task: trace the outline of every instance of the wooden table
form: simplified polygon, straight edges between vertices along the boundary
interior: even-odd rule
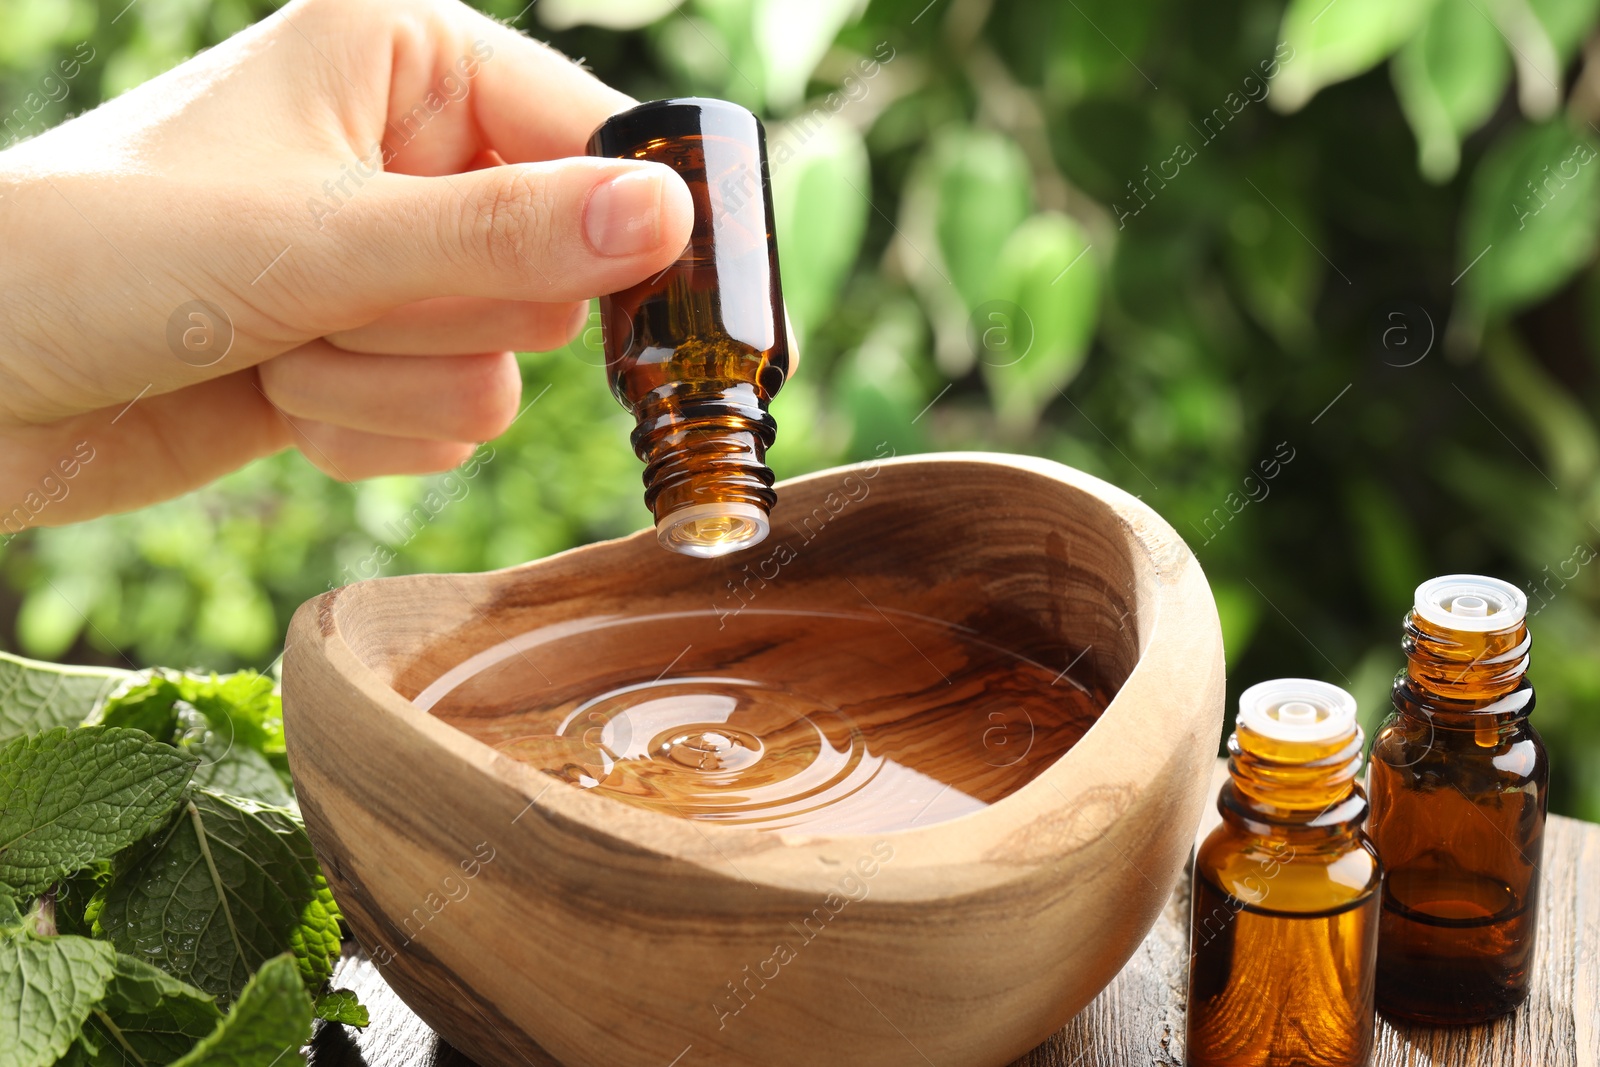
[[[1540,938],[1531,997],[1517,1012],[1487,1026],[1449,1029],[1391,1025],[1380,1017],[1373,1067],[1600,1067],[1600,826],[1552,815],[1547,828],[1540,907]],[[1147,938],[1116,979],[1075,1019],[1012,1067],[1182,1067],[1185,1001],[1189,888],[1184,879]],[[375,966],[362,956],[342,960],[333,984],[355,989],[372,1014],[372,1025],[361,1032],[338,1026],[321,1026],[308,1051],[311,1067],[474,1067],[473,1062],[440,1040],[388,989]],[[1212,807],[1199,832],[1202,837],[1219,819]],[[1220,763],[1214,788],[1226,774]]]

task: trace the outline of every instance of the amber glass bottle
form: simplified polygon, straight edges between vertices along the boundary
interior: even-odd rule
[[[1372,805],[1370,832],[1388,870],[1381,924],[1378,1003],[1381,1011],[1408,1019],[1443,1024],[1472,1024],[1511,1011],[1526,997],[1535,943],[1539,871],[1547,799],[1548,763],[1542,740],[1527,720],[1535,701],[1527,670],[1530,646],[1524,593],[1506,582],[1478,576],[1452,574],[1421,585],[1405,624],[1406,669],[1393,685],[1394,712],[1376,735],[1369,774]]]
[[[726,101],[691,98],[649,102],[612,116],[590,136],[589,155],[658,161],[674,168],[688,185],[696,208],[691,239],[680,258],[661,274],[600,300],[608,373],[615,396],[638,420],[631,441],[645,465],[645,501],[652,511],[662,545],[694,556],[718,556],[750,546],[765,538],[775,497],[765,455],[777,429],[767,406],[785,380],[789,365],[763,128],[752,112]]]
[[[1194,867],[1186,1063],[1191,1067],[1361,1067],[1371,1057],[1374,1029],[1374,977],[1382,870],[1375,850],[1360,828],[1368,807],[1357,780],[1363,745],[1353,698],[1339,687],[1304,679],[1284,679],[1256,685],[1242,693],[1236,731],[1229,740],[1230,776],[1217,801],[1224,821],[1200,845]]]

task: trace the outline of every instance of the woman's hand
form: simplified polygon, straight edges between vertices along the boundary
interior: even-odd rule
[[[521,383],[512,351],[558,348],[581,328],[589,296],[620,290],[668,266],[687,243],[693,206],[682,180],[661,164],[582,158],[592,128],[631,103],[562,56],[451,0],[296,0],[260,23],[143,86],[0,156],[0,531],[16,533],[19,507],[29,525],[53,525],[133,508],[186,492],[255,458],[292,445],[337,479],[448,469],[507,426],[518,410]]]

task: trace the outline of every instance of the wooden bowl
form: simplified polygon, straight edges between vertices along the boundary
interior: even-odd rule
[[[320,860],[355,934],[405,1002],[449,1041],[485,1065],[710,1065],[1004,1065],[1056,1032],[1117,974],[1157,917],[1185,863],[1215,759],[1223,712],[1224,672],[1218,617],[1199,563],[1171,527],[1133,496],[1073,469],[1032,457],[963,453],[912,457],[830,470],[782,483],[768,544],[716,561],[671,556],[648,531],[491,574],[406,576],[352,584],[308,601],[292,621],[284,674],[285,726],[297,793]],[[873,612],[904,638],[937,619],[1116,695],[1073,745],[1007,796],[967,814],[889,832],[778,832],[672,817],[565,783],[490,746],[504,717],[540,698],[514,670],[447,714],[424,712],[447,672],[520,634],[566,627],[569,653],[536,666],[587,683],[693,671],[696,656],[787,662],[781,640],[738,645],[756,611]],[[669,644],[637,649],[602,636],[584,645],[583,619],[675,613],[685,620],[683,659],[668,665]],[[729,595],[783,544],[791,551],[752,601],[731,616]],[[872,671],[830,671],[828,655],[813,657],[828,686],[872,688]]]

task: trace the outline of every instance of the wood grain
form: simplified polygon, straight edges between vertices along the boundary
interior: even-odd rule
[[[1548,823],[1540,924],[1541,938],[1530,1000],[1516,1013],[1488,1026],[1468,1028],[1394,1027],[1380,1017],[1372,1067],[1596,1067],[1600,1062],[1600,827],[1553,815]],[[1053,1036],[1015,1062],[1014,1067],[1182,1067],[1185,1000],[1188,892],[1186,879],[1172,895],[1158,922],[1118,976],[1088,1007]],[[325,1025],[309,1048],[311,1067],[472,1067],[472,1062],[436,1037],[384,983],[377,967],[363,957],[343,960],[334,982],[356,989],[373,1013],[373,1025],[362,1033]],[[692,1049],[675,1067],[696,1067]],[[958,1061],[934,1060],[938,1067],[957,1067]]]
[[[930,1061],[1001,1067],[1057,1031],[1113,978],[1155,922],[1179,877],[1198,821],[1222,720],[1223,673],[1217,613],[1200,567],[1174,530],[1134,497],[1080,472],[1034,457],[951,453],[820,472],[782,485],[773,529],[793,531],[793,556],[758,593],[763,610],[879,612],[891,641],[895,612],[957,625],[1040,663],[1081,664],[1117,694],[1075,746],[1011,795],[959,819],[886,834],[778,834],[674,818],[559,783],[411,703],[445,672],[517,635],[604,617],[708,611],[748,561],[690,559],[663,552],[648,532],[489,575],[422,575],[354,584],[308,602],[292,624],[283,682],[288,753],[309,832],[351,927],[403,1001],[465,1052],[489,1066],[660,1067],[682,1054],[703,1065],[920,1067]],[[634,662],[646,682],[672,664]]]

